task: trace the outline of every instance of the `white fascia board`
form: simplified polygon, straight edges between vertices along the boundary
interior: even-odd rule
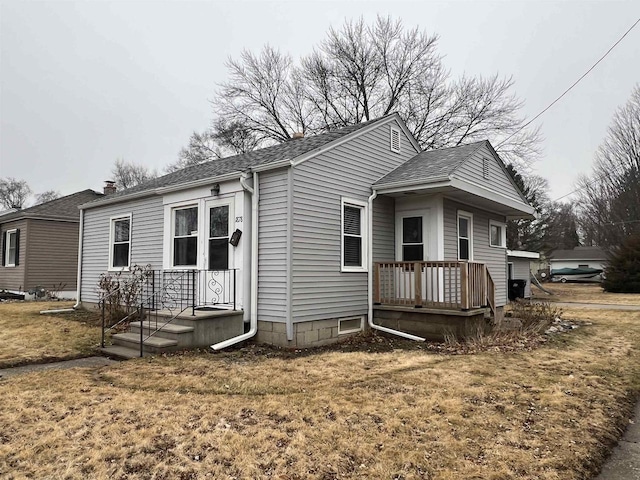
[[[450,183],[452,187],[479,196],[508,207],[527,215],[535,216],[535,209],[528,204],[514,200],[500,193],[493,191],[481,186],[468,182],[457,179],[451,179]]]
[[[160,195],[173,192],[211,184],[214,183],[218,183],[227,181],[237,179],[241,176],[242,172],[238,171],[214,177],[209,177],[186,183],[164,187],[160,187],[153,190],[154,193]]]
[[[364,134],[369,132],[373,129],[397,120],[404,132],[407,133],[406,127],[402,128],[403,123],[398,114],[394,113],[387,118],[377,121],[373,121],[371,125],[363,127],[352,133],[345,135],[342,137],[295,158],[291,160],[291,165],[294,167],[316,156],[334,148],[344,143],[352,140]],[[416,141],[414,147],[419,148]],[[415,139],[411,141],[414,143]]]
[[[237,179],[241,176],[242,172],[234,172],[227,174],[214,177],[209,177],[190,182],[164,187],[160,187],[119,197],[110,198],[106,198],[96,203],[91,202],[81,205],[77,208],[86,210],[112,204],[125,202],[138,199],[156,195],[161,195],[172,192],[184,190],[214,183],[218,183]]]
[[[521,251],[507,250],[507,255],[511,257],[522,258],[535,259],[539,259],[541,255],[537,252],[525,251]]]
[[[428,182],[411,180],[412,181],[397,182],[380,185],[374,185],[372,188],[380,194],[400,193],[418,190],[426,190],[450,186],[451,182],[449,177],[439,177],[429,180]]]

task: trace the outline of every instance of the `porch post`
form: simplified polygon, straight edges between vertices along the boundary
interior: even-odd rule
[[[414,283],[415,307],[422,307],[422,268],[420,262],[414,262]]]
[[[469,293],[470,293],[469,286],[469,266],[468,262],[459,262],[460,274],[460,280],[461,302],[461,307],[463,310],[467,310],[470,308],[470,304]]]

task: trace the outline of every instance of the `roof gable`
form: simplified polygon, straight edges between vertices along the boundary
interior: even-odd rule
[[[469,182],[474,184],[490,186],[504,195],[516,200],[520,200],[526,203],[528,202],[508,172],[504,163],[488,140],[480,141],[478,148],[473,152],[462,160],[455,168],[450,177]]]
[[[242,154],[214,160],[182,169],[125,190],[120,191],[83,206],[87,208],[126,199],[131,196],[138,196],[146,193],[150,194],[161,188],[187,186],[193,182],[234,174],[239,175],[243,172],[250,170],[259,170],[271,168],[284,162],[292,162],[299,163],[333,147],[374,126],[399,117],[396,112],[370,121],[333,130],[317,135],[290,140],[279,144]],[[417,146],[415,139],[411,137],[412,142]]]
[[[27,217],[31,218],[35,217],[39,218],[62,219],[69,221],[79,221],[79,206],[84,203],[103,197],[103,194],[88,189],[76,193],[61,197],[57,199],[4,215],[0,217],[0,222],[4,222],[20,218]]]

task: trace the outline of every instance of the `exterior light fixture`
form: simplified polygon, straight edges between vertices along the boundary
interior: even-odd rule
[[[212,196],[218,196],[220,192],[220,185],[216,183],[212,186],[210,191]]]

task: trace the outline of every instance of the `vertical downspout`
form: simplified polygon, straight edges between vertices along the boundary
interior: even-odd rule
[[[368,267],[368,323],[371,328],[387,333],[396,335],[405,338],[417,341],[425,341],[425,338],[374,324],[373,319],[373,268],[374,270],[373,258],[373,202],[377,196],[377,191],[374,189],[372,194],[368,199],[368,243],[367,247]]]
[[[75,309],[79,308],[81,304],[81,289],[82,267],[83,243],[84,219],[84,210],[80,208],[79,238],[78,243],[78,252],[77,275],[77,291],[76,296],[77,296],[75,305],[71,308]]]
[[[253,172],[253,188],[248,186],[241,176],[240,183],[252,193],[252,198],[251,221],[252,225],[251,232],[251,263],[250,267],[251,273],[250,304],[251,311],[249,332],[226,340],[210,346],[213,350],[219,350],[251,338],[256,335],[258,326],[257,313],[258,267],[258,226],[259,196],[259,177],[257,172]]]
[[[286,332],[288,341],[293,341],[292,303],[292,285],[293,235],[293,165],[287,171],[287,240],[286,263]]]
[[[253,230],[253,222],[252,207],[254,188],[246,182],[250,175],[244,172],[240,178],[240,183],[245,193],[243,196],[243,205],[245,225],[244,229],[245,239],[242,246],[243,260],[242,284],[243,300],[242,305],[244,312],[243,317],[244,323],[249,323],[251,318],[251,300],[252,296],[251,291],[252,246]],[[251,196],[247,197],[247,192]]]

